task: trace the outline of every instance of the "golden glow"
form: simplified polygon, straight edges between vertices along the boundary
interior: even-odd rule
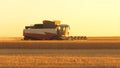
[[[71,26],[71,30],[70,34],[73,35],[77,35],[96,36],[120,36],[120,30],[119,32],[120,26],[120,8],[119,10],[120,4],[120,0],[0,0],[0,37],[18,36],[22,36],[22,31],[24,27],[24,26],[37,23],[41,23],[43,19],[52,20],[61,20],[63,24],[68,24]]]

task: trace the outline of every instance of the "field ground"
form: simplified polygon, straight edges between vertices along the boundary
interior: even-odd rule
[[[31,41],[33,40],[24,41],[17,38],[10,40],[12,39],[1,39],[0,42],[0,68],[120,68],[120,38],[90,38],[87,40],[73,41],[69,40],[63,41],[51,40],[53,41],[46,40],[48,41],[42,40],[37,40]]]
[[[80,67],[84,68],[88,67],[86,68],[119,68],[120,66],[120,51],[119,49],[115,50],[117,49],[73,49],[75,50],[70,49],[66,50],[68,49],[1,49],[0,52],[0,67],[3,68],[80,68]]]
[[[1,40],[0,43],[0,49],[120,49],[120,41],[119,39],[113,40],[106,40],[102,39],[104,40],[50,40],[52,41],[46,40],[26,40],[28,41],[20,40]]]

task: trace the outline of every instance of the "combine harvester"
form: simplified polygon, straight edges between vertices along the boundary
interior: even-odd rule
[[[35,24],[32,26],[25,26],[25,29],[23,31],[24,40],[86,40],[87,39],[86,36],[69,36],[69,29],[70,29],[69,25],[65,24],[61,24],[61,22],[59,21],[53,21],[45,20],[44,19],[43,24]]]

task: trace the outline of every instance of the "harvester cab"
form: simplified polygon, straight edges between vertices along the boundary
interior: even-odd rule
[[[57,35],[61,37],[68,37],[69,35],[69,25],[63,24],[59,25],[58,24],[56,28],[57,30]]]

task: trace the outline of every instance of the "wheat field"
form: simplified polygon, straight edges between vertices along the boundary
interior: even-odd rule
[[[9,40],[11,39],[4,40],[0,40],[0,68],[120,68],[120,40],[119,38],[115,39],[105,39],[91,38],[87,40],[81,40],[77,41],[65,40],[60,41],[54,40],[51,41],[47,40],[30,40],[26,41],[22,40],[18,40],[18,37],[16,41],[15,39]]]
[[[31,68],[39,68],[44,67],[51,68],[56,67],[54,68],[58,67],[63,68],[64,66],[64,68],[68,67],[71,68],[78,67],[76,68],[82,67],[86,68],[87,67],[91,67],[102,68],[100,67],[105,68],[119,68],[120,66],[120,58],[118,57],[109,57],[111,56],[105,57],[85,57],[81,56],[83,57],[79,56],[49,56],[33,55],[9,55],[10,56],[6,55],[1,55],[0,58],[0,67],[3,68],[3,67],[6,68],[29,68],[33,67]]]

